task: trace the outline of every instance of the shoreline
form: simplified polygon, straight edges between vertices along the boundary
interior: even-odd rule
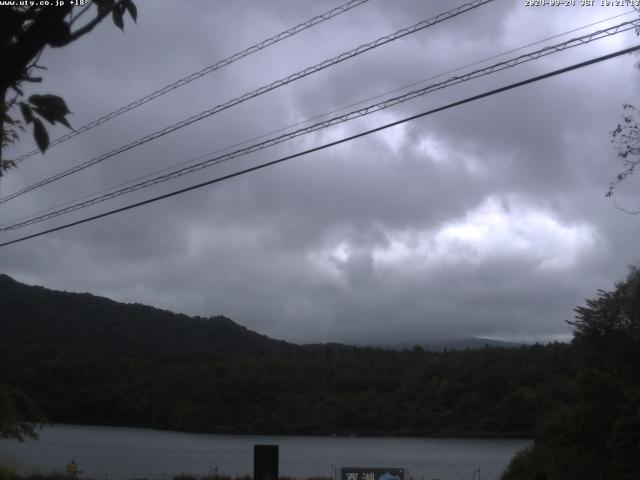
[[[429,435],[418,435],[395,433],[339,433],[288,433],[236,432],[180,430],[142,426],[95,424],[91,425],[70,423],[51,423],[37,429],[38,433],[47,428],[69,427],[76,428],[100,428],[118,430],[131,430],[178,434],[212,436],[252,437],[321,438],[333,438],[344,439],[355,438],[364,439],[368,438],[377,439],[387,438],[394,439],[454,440],[532,440],[534,434],[520,433],[511,434],[500,432],[470,432],[462,434],[448,433]]]

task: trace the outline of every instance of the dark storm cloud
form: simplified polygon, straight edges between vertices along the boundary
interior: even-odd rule
[[[265,170],[86,225],[0,250],[0,269],[22,281],[75,291],[86,291],[198,315],[225,314],[248,327],[273,336],[303,342],[412,342],[473,335],[531,339],[566,334],[573,307],[625,274],[625,266],[639,258],[637,217],[625,216],[603,198],[608,182],[619,168],[607,134],[618,121],[622,103],[638,97],[637,72],[632,68],[633,58],[627,57],[445,112]],[[1,207],[2,222],[131,179],[519,46],[618,13],[612,9],[529,10],[518,2],[497,2],[309,77],[138,148]],[[336,5],[332,2],[187,2],[141,5],[139,25],[128,25],[124,35],[107,23],[80,43],[42,56],[48,70],[45,88],[68,99],[76,126]],[[195,82],[25,163],[2,181],[3,195],[331,56],[453,7],[450,2],[372,2]],[[40,226],[76,219],[275,158],[630,44],[636,38],[629,32],[623,40],[586,47],[461,86],[443,90],[406,105],[194,174]],[[638,189],[625,185],[625,201],[640,206]],[[27,138],[14,153],[29,149]]]

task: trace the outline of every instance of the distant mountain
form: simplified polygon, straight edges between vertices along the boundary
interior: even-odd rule
[[[299,346],[261,336],[224,317],[202,318],[177,314],[143,305],[121,303],[93,295],[63,292],[22,284],[5,275],[0,275],[0,381],[20,390],[39,404],[51,422],[155,428],[207,433],[453,436],[530,436],[543,412],[553,408],[574,366],[572,348],[563,344],[535,345],[516,348],[472,348],[434,352],[410,346],[403,351],[332,344]],[[474,346],[484,346],[486,339],[473,340]]]
[[[457,350],[478,349],[486,347],[513,348],[519,347],[523,344],[512,342],[502,341],[493,339],[477,337],[467,337],[469,338],[451,339],[435,342],[399,343],[376,344],[371,346],[379,348],[402,351],[403,350],[411,350],[418,347],[431,352],[441,352],[445,350]]]
[[[446,340],[441,342],[426,343],[421,346],[426,350],[431,351],[456,350],[474,349],[483,348],[487,346],[491,347],[512,348],[518,348],[521,344],[519,343],[503,341],[488,338],[476,337],[470,337],[468,338]]]
[[[253,332],[222,316],[207,318],[189,316],[138,304],[125,304],[87,293],[72,293],[52,290],[37,286],[25,285],[4,274],[0,274],[0,360],[86,359],[115,358],[126,356],[210,354],[225,353],[269,353],[290,351],[301,347]]]
[[[212,354],[259,354],[293,352],[312,352],[330,347],[334,351],[351,351],[354,346],[336,344],[300,346],[256,333],[222,316],[206,318],[188,316],[140,304],[127,304],[86,293],[71,293],[23,284],[4,274],[0,274],[0,360],[39,360],[98,359],[118,358],[128,356]],[[518,347],[519,344],[481,338],[467,338],[418,344],[425,350],[434,352],[483,348],[487,345],[494,347]],[[392,350],[412,350],[417,344],[392,344],[360,345]]]

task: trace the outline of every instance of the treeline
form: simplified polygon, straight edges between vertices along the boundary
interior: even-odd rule
[[[327,345],[302,347],[268,339],[222,318],[192,319],[147,307],[124,305],[88,295],[79,300],[74,295],[24,286],[0,274],[0,380],[35,400],[53,422],[148,427],[188,431],[226,433],[534,437],[534,445],[516,456],[502,480],[585,479],[637,480],[640,476],[640,270],[633,267],[625,280],[576,309],[573,343],[428,353],[421,348],[400,351]],[[78,338],[91,342],[94,352],[86,355]],[[154,327],[151,318],[158,319],[160,327],[147,333],[143,326]],[[111,309],[108,316],[97,307],[100,303]],[[188,350],[195,331],[201,338]],[[19,303],[3,294],[22,295]],[[92,311],[100,321],[85,314]]]
[[[164,356],[151,358],[133,357],[111,360],[0,361],[0,378],[25,392],[38,403],[52,422],[147,427],[198,432],[283,434],[333,434],[447,436],[531,436],[539,417],[569,395],[567,381],[574,363],[570,349],[565,343],[509,349],[489,347],[483,349],[434,353],[417,348],[402,352],[368,348],[321,346],[290,353]]]
[[[202,432],[239,433],[488,436],[530,436],[541,413],[567,394],[564,390],[573,362],[568,345],[531,346],[513,349],[495,348],[434,353],[419,349],[400,351],[330,345],[300,346],[258,335],[224,317],[200,318],[178,314],[142,305],[125,304],[88,294],[61,292],[22,284],[5,275],[0,275],[0,382],[24,392],[37,403],[52,422],[134,426]]]
[[[616,284],[615,290],[610,292],[600,291],[597,297],[587,301],[586,306],[576,307],[576,320],[572,323],[575,329],[574,338],[571,346],[572,370],[563,395],[557,398],[557,406],[543,412],[537,420],[533,446],[517,455],[502,480],[580,480],[588,478],[602,480],[636,480],[640,478],[640,269],[632,268],[626,280]]]

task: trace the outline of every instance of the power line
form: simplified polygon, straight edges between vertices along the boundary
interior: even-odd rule
[[[336,113],[391,94],[396,93],[437,78],[466,69],[526,48],[546,42],[607,21],[634,13],[635,9],[603,19],[551,36],[521,46],[444,72],[423,79],[361,100],[328,112],[323,113],[265,133],[240,142],[199,156],[195,158],[154,171],[126,181],[74,199],[18,218],[11,221],[0,224],[0,230],[9,224],[36,217],[40,215],[80,201],[93,196],[108,192],[112,190],[159,174],[174,168],[196,162],[211,155],[217,154],[267,137]]]
[[[189,75],[178,80],[93,121],[54,140],[49,143],[50,148],[85,132],[144,104],[175,89],[179,88],[199,78],[215,71],[241,59],[288,38],[316,25],[348,11],[369,1],[370,0],[351,0],[346,3],[312,18],[304,22],[258,43]],[[14,162],[19,163],[39,153],[40,149],[35,149],[17,158]]]
[[[128,144],[117,148],[109,152],[82,163],[7,196],[0,198],[0,205],[28,192],[90,167],[107,159],[165,135],[258,96],[359,55],[373,49],[424,29],[446,20],[465,13],[494,0],[474,0],[470,2],[436,16],[390,34],[324,61],[231,100],[164,128]]]
[[[521,46],[459,67],[426,78],[394,89],[359,101],[332,111],[304,120],[265,135],[264,136],[295,126],[307,123],[312,120],[333,114],[351,107],[359,105],[365,102],[381,98],[387,95],[401,91],[440,77],[466,69],[473,66],[479,65],[490,60],[496,59],[504,56],[547,41],[561,37],[574,32],[588,28],[592,26],[606,22],[610,20],[631,14],[636,12],[634,9],[627,12],[613,16],[551,36]]]
[[[75,203],[90,197],[104,193],[162,173],[174,168],[196,162],[208,156],[223,152],[267,137],[336,113],[391,94],[396,93],[437,78],[466,69],[529,47],[543,43],[617,18],[637,12],[632,10],[606,18],[550,36],[480,60],[460,66],[455,68],[391,90],[372,96],[344,106],[264,133],[259,135],[196,157],[128,180],[80,197],[17,218],[9,222],[0,223],[0,229],[9,224],[31,218]]]
[[[625,22],[616,26],[601,30],[532,52],[527,54],[458,76],[436,84],[372,105],[348,113],[268,140],[224,155],[218,156],[188,167],[97,197],[21,222],[17,222],[0,228],[0,232],[17,229],[84,208],[135,191],[194,172],[207,167],[281,143],[290,139],[387,108],[412,99],[430,92],[486,75],[554,53],[634,28],[640,25],[640,19],[632,22]]]
[[[423,88],[367,106],[291,132],[221,155],[200,162],[120,189],[37,216],[0,227],[0,232],[18,229],[87,207],[191,173],[251,153],[264,149],[300,136],[386,109],[434,91],[442,89],[519,65],[558,52],[617,34],[640,26],[640,19],[623,23],[578,37],[494,64],[490,66],[475,70],[463,75],[452,77],[442,82],[429,85]]]
[[[6,246],[85,223],[148,204],[233,178],[302,156],[344,143],[362,137],[432,114],[510,90],[600,62],[622,55],[640,50],[640,45],[632,47],[563,68],[492,90],[455,102],[368,130],[291,155],[287,156],[230,174],[218,177],[208,181],[177,190],[100,214],[53,228],[6,242],[0,243],[0,247]]]

